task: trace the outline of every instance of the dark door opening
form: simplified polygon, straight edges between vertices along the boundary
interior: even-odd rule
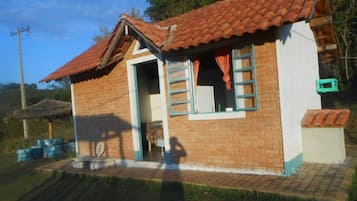
[[[137,78],[138,98],[138,108],[140,113],[141,135],[142,140],[143,160],[150,161],[157,161],[164,162],[164,139],[162,123],[162,105],[160,92],[158,70],[158,66],[156,61],[150,61],[136,65]]]

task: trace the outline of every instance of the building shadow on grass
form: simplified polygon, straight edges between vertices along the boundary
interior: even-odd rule
[[[74,200],[79,201],[84,200],[88,201],[93,200],[145,200],[150,199],[150,196],[156,196],[155,200],[165,201],[172,200],[178,201],[185,200],[184,191],[184,187],[181,181],[181,175],[179,170],[180,164],[187,154],[184,147],[175,136],[170,139],[170,152],[168,152],[171,163],[167,164],[163,172],[161,185],[158,185],[156,190],[151,191],[151,186],[146,183],[137,183],[113,177],[100,177],[88,175],[84,175],[65,173],[57,173],[55,172],[48,176],[48,179],[30,190],[18,199],[18,201],[51,201]],[[133,149],[126,150],[125,141],[130,139],[126,137],[131,137],[130,132],[125,132],[132,129],[131,125],[113,115],[100,115],[89,117],[78,117],[77,122],[79,128],[87,128],[79,136],[79,141],[82,140],[82,144],[93,151],[88,150],[88,154],[94,154],[95,145],[100,142],[105,142],[108,146],[114,142],[117,147],[115,153],[124,160],[127,153],[132,154]],[[106,150],[102,157],[111,156],[111,150]],[[85,133],[90,134],[90,137],[86,137]]]
[[[184,187],[182,182],[180,171],[179,169],[180,161],[184,156],[185,158],[187,154],[183,146],[178,140],[176,137],[171,137],[170,140],[170,145],[171,149],[170,154],[171,162],[172,164],[167,165],[164,171],[162,180],[160,196],[160,201],[170,201],[174,200],[177,201],[181,201],[185,200],[184,197]]]
[[[79,201],[114,200],[118,200],[119,197],[111,195],[112,190],[118,188],[114,183],[112,178],[106,178],[94,177],[89,175],[79,174],[57,173],[53,173],[51,177],[47,179],[47,180],[19,198],[18,201]]]
[[[0,186],[2,186],[8,184],[8,183],[23,177],[23,175],[32,175],[36,173],[35,169],[43,165],[48,164],[51,162],[44,159],[40,159],[42,160],[30,161],[32,162],[19,163],[15,163],[9,167],[5,169],[7,169],[7,170],[3,172],[0,172]]]
[[[79,155],[84,157],[88,156],[106,158],[119,158],[125,161],[126,157],[133,153],[132,146],[125,141],[131,142],[132,136],[130,131],[132,130],[133,126],[129,123],[113,114],[104,114],[102,115],[78,116],[76,118],[79,150]],[[20,198],[19,201],[37,201],[42,200],[51,201],[56,200],[60,201],[65,200],[112,200],[110,199],[96,199],[96,196],[103,196],[99,193],[93,196],[93,192],[97,192],[101,187],[95,180],[99,178],[88,175],[77,175],[62,173],[53,173],[50,177],[39,185],[31,189]],[[103,143],[105,147],[101,156],[98,156],[96,152],[96,148],[99,143]],[[37,163],[34,161],[24,165],[26,168],[26,172],[30,172],[34,169],[31,164]],[[104,181],[100,181],[109,189],[103,189],[103,191],[111,193],[110,185]],[[64,164],[55,168],[64,170],[69,163]],[[84,170],[90,167],[84,166]],[[91,194],[91,198],[87,196]],[[11,178],[11,176],[5,178]]]
[[[72,182],[71,184],[67,184],[65,185],[64,179],[65,176],[61,174],[57,173],[53,173],[49,178],[42,183],[23,195],[17,200],[20,201],[33,201],[38,200],[36,201],[47,200],[58,200],[58,198],[64,198],[64,194],[65,192],[68,196],[68,188],[72,187],[74,191],[76,189],[75,186],[79,183],[77,182]]]

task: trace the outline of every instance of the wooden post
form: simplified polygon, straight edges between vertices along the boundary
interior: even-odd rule
[[[48,121],[48,125],[49,139],[53,139],[54,135],[53,130],[53,122],[51,118],[49,118]]]
[[[20,38],[21,32],[28,32],[29,34],[29,25],[27,28],[21,27],[21,29],[17,27],[17,31],[15,33],[11,33],[11,35],[17,35],[18,53],[18,57],[20,73],[20,85],[21,99],[21,103],[22,109],[26,109],[26,101],[25,88],[23,70],[22,54],[21,41],[21,36]],[[23,119],[23,124],[24,138],[27,139],[28,139],[28,135],[29,131],[28,123],[26,119]]]

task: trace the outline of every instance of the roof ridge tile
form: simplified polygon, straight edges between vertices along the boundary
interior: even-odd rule
[[[223,0],[202,7],[192,11],[164,20],[154,23],[147,22],[124,14],[120,16],[119,21],[113,32],[114,33],[120,23],[127,23],[144,38],[158,51],[165,52],[176,51],[182,49],[194,48],[203,45],[218,41],[235,37],[240,37],[247,33],[254,33],[259,30],[266,30],[272,27],[278,27],[285,23],[291,23],[309,18],[314,6],[314,0],[257,0],[253,1],[241,0]],[[100,48],[96,48],[85,51],[45,78],[41,81],[49,81],[55,79],[60,79],[64,77],[89,70],[95,67],[98,63],[113,37],[113,36]],[[209,33],[212,37],[204,37]]]

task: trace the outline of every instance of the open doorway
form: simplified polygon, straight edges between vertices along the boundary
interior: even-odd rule
[[[162,105],[161,98],[159,80],[158,69],[158,65],[156,60],[149,61],[135,65],[136,69],[137,91],[139,118],[140,119],[141,137],[143,157],[143,160],[148,161],[165,162],[164,154],[165,150],[164,149],[165,145],[164,140],[163,125],[162,121],[163,121]]]

